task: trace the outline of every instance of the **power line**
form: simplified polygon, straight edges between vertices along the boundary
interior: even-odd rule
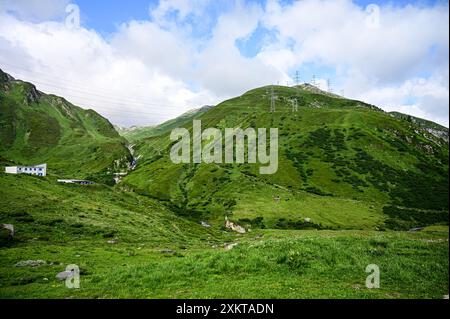
[[[68,81],[67,78],[63,78],[56,76],[52,74],[50,77],[48,73],[45,73],[34,70],[31,70],[22,66],[20,66],[5,62],[2,61],[1,64],[7,65],[11,67],[11,68],[18,69],[24,71],[29,74],[33,77],[37,77],[33,74],[39,74],[45,78],[52,80],[56,79],[60,81],[68,84],[72,87],[85,88],[87,83],[72,80]],[[107,90],[103,93],[107,92],[106,95],[110,96],[109,91],[110,93],[110,87],[104,87],[96,85],[96,91],[102,91],[98,89],[105,89]],[[135,96],[139,99],[143,98],[144,99],[148,98],[145,96]],[[73,70],[66,69],[65,73],[69,73]],[[145,86],[137,84],[136,86],[145,88]],[[47,69],[51,70],[51,68]]]
[[[131,105],[152,106],[174,108],[182,108],[186,106],[179,106],[164,104],[156,104],[152,102],[144,101],[130,100],[122,98],[118,98],[111,96],[101,95],[88,90],[82,90],[68,86],[61,85],[40,80],[32,80],[32,82],[39,85],[46,86],[53,88],[65,90],[70,92],[74,92],[79,93],[84,95],[81,96],[71,93],[68,94],[79,98],[84,98],[89,97],[90,100],[94,100],[91,98],[94,97],[98,100],[101,100],[108,103],[119,103]],[[66,93],[63,94],[66,95]]]
[[[113,100],[114,102],[121,101],[125,103],[132,104],[142,104],[155,106],[159,106],[180,108],[185,106],[179,106],[163,104],[164,103],[158,104],[146,100],[136,99],[132,99],[120,97],[116,97],[112,96],[109,92],[103,92],[105,95],[99,94],[97,88],[95,92],[88,90],[85,85],[81,86],[72,83],[66,79],[62,79],[57,77],[50,77],[46,74],[34,71],[30,73],[27,69],[26,72],[32,75],[31,77],[36,77],[31,73],[40,74],[44,75],[44,80],[36,79],[31,80],[32,83],[34,83],[45,86],[49,86],[55,88],[73,91],[81,93],[85,95],[89,95],[99,97],[104,99]],[[19,77],[24,78],[29,77],[19,73],[18,75],[14,74],[15,77]],[[65,86],[59,83],[55,84],[54,79],[59,80],[65,84]],[[148,97],[142,97],[145,99]]]

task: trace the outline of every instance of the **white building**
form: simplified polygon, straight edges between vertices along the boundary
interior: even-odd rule
[[[28,174],[40,176],[46,176],[47,164],[39,164],[41,165],[29,166],[17,166],[5,167],[5,173],[14,174]]]

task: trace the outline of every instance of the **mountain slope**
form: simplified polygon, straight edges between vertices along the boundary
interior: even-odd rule
[[[118,129],[119,134],[127,139],[131,143],[135,142],[142,139],[161,135],[171,131],[173,128],[180,127],[189,123],[192,122],[193,119],[198,117],[213,107],[207,105],[200,108],[191,110],[173,119],[167,121],[161,124],[156,126],[140,127],[132,127],[128,129],[124,128]]]
[[[85,110],[71,104],[61,97],[45,94],[37,90],[32,84],[14,79],[0,70],[0,156],[7,160],[22,164],[36,164],[47,161],[49,173],[67,177],[84,177],[94,174],[101,174],[126,166],[131,158],[124,139],[119,136],[109,121],[92,110]]]
[[[192,218],[205,218],[220,225],[226,215],[239,222],[254,227],[285,228],[386,228],[399,229],[436,223],[448,223],[448,143],[417,125],[394,118],[373,105],[313,91],[308,87],[295,88],[275,86],[276,102],[276,112],[269,113],[269,101],[270,87],[258,88],[222,103],[201,115],[203,129],[208,127],[279,128],[279,169],[275,175],[258,175],[259,164],[173,164],[169,158],[170,146],[169,133],[141,140],[136,146],[137,154],[141,156],[137,169],[123,180],[124,184],[150,196],[165,200],[178,212]],[[297,99],[299,107],[298,112],[292,112],[292,99]],[[192,131],[192,123],[183,125]]]

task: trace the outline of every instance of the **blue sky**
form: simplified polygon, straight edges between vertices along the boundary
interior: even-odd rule
[[[136,0],[132,1],[88,0],[1,0],[0,5],[0,67],[17,77],[37,83],[42,90],[64,96],[83,107],[94,108],[115,123],[126,126],[154,124],[178,115],[188,109],[206,104],[214,104],[258,86],[278,83],[292,85],[296,71],[300,72],[300,82],[311,82],[314,75],[320,88],[372,103],[388,111],[396,110],[432,120],[448,126],[448,48],[448,2],[436,0],[399,1],[347,0],[253,0]],[[68,26],[65,8],[71,2],[79,7],[81,24],[75,28]],[[368,6],[375,6],[379,12],[367,11]],[[326,85],[330,79],[331,89]]]

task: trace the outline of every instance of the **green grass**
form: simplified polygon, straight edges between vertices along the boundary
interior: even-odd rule
[[[89,186],[59,185],[52,177],[38,178],[33,176],[0,174],[0,223],[13,223],[17,232],[14,240],[0,239],[0,298],[441,298],[448,290],[448,226],[428,227],[421,232],[411,233],[405,232],[306,230],[255,229],[243,235],[221,231],[219,227],[206,228],[178,216],[158,201],[119,189],[101,185]],[[77,264],[81,270],[81,288],[76,290],[65,288],[64,283],[56,280],[54,276],[69,264]],[[368,290],[365,286],[365,267],[369,264],[378,264],[381,270],[381,289]],[[41,259],[47,261],[46,265],[35,267],[15,267],[17,261]],[[226,243],[239,243],[230,251],[223,249]],[[108,244],[110,239],[117,239],[117,244]]]
[[[103,242],[112,238],[117,238],[122,241],[133,242],[152,241],[156,247],[159,243],[167,243],[187,245],[199,241],[207,240],[207,236],[214,238],[218,236],[218,232],[211,231],[207,232],[197,223],[187,221],[177,216],[158,201],[100,184],[83,186],[59,184],[53,177],[41,178],[23,175],[8,175],[0,172],[0,217],[1,223],[9,223],[14,225],[16,229],[16,236],[15,243],[19,245],[34,240],[46,242],[50,241],[63,243],[69,240],[97,240]]]
[[[437,234],[346,231],[279,231],[262,231],[234,239],[239,245],[228,252],[222,248],[190,248],[186,250],[177,249],[176,253],[166,254],[156,251],[144,241],[140,244],[120,243],[113,246],[103,243],[78,241],[59,244],[33,242],[24,247],[17,247],[0,250],[1,283],[0,298],[41,298],[390,298],[441,298],[448,293],[448,233]],[[56,273],[65,269],[65,265],[74,263],[80,266],[81,272],[81,289],[68,289],[54,278]],[[365,287],[365,269],[368,264],[377,264],[380,269],[380,289],[369,289]],[[13,267],[16,262],[27,258],[42,259],[54,264],[30,268]]]

